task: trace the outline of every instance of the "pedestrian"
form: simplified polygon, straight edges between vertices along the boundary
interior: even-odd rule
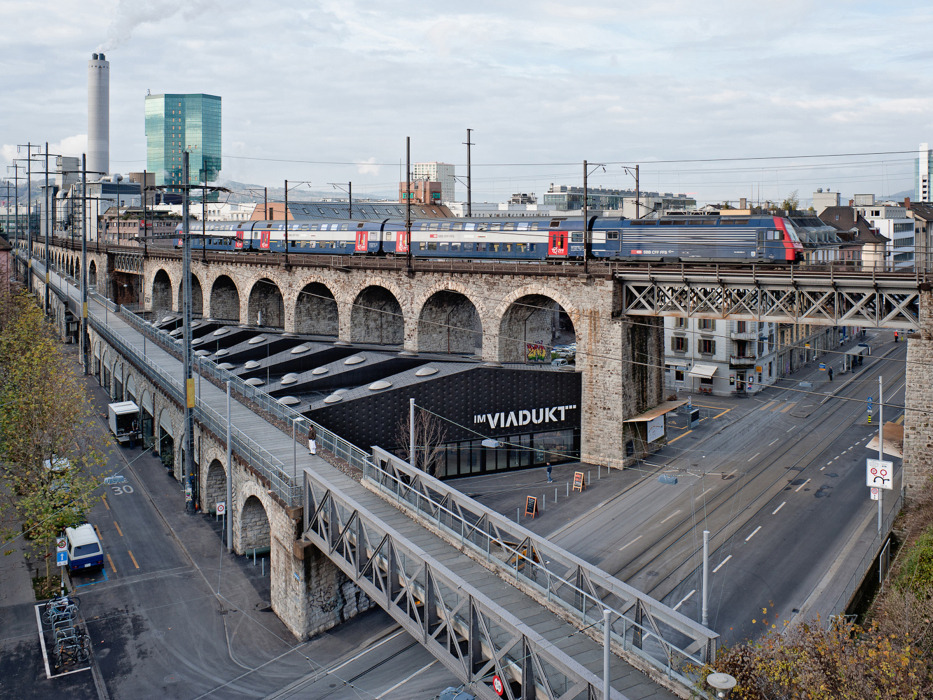
[[[832,381],[833,379],[833,370],[830,366],[830,368],[828,368],[828,375],[829,381]]]
[[[899,336],[898,331],[895,330],[894,333],[894,342],[897,343],[899,339]]]
[[[547,481],[548,483],[552,483],[553,482],[552,475],[552,467],[549,461],[546,464]]]
[[[309,427],[307,438],[308,438],[309,454],[312,455],[316,455],[316,432],[314,427],[312,423]]]

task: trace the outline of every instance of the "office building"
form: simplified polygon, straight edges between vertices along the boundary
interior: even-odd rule
[[[221,169],[221,97],[204,94],[161,94],[145,96],[145,125],[147,145],[147,170],[155,174],[155,186],[169,186],[171,192],[181,194],[183,156],[185,150],[189,151],[189,184],[215,181]]]
[[[927,143],[921,143],[919,148],[918,157],[915,162],[915,191],[916,201],[924,203],[931,202],[931,198],[930,185],[933,178],[933,151],[930,150]]]
[[[440,162],[413,163],[412,177],[413,181],[427,181],[440,183],[440,200],[444,202],[455,201],[455,165]]]

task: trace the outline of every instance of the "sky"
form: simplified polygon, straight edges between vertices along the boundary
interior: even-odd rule
[[[634,188],[633,166],[639,164],[641,189],[690,194],[700,202],[782,200],[795,191],[805,204],[817,187],[842,192],[844,201],[856,193],[892,194],[914,189],[914,158],[920,142],[933,142],[932,3],[903,0],[896,3],[793,0],[765,3],[672,0],[495,1],[416,3],[397,0],[280,0],[272,3],[208,0],[0,0],[5,29],[0,65],[0,178],[15,159],[25,157],[27,142],[49,144],[49,152],[80,156],[87,144],[87,63],[93,52],[104,51],[110,63],[110,168],[121,173],[145,169],[144,95],[203,92],[222,96],[222,180],[281,187],[284,181],[308,181],[307,192],[341,192],[328,183],[352,181],[354,197],[394,195],[405,168],[406,136],[411,138],[411,160],[456,163],[458,177],[466,182],[466,129],[472,129],[473,202],[502,200],[514,192],[545,193],[551,184],[582,185],[584,160],[588,160],[590,187]],[[457,198],[465,199],[465,186],[458,183]]]

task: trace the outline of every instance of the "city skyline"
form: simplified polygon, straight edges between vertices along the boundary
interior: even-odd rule
[[[640,164],[641,189],[691,194],[699,202],[781,200],[795,190],[804,203],[818,187],[883,196],[913,189],[918,144],[933,140],[925,61],[930,52],[921,39],[933,22],[933,11],[920,3],[794,3],[750,10],[744,5],[726,1],[704,11],[682,1],[644,7],[587,2],[573,7],[539,4],[530,11],[481,1],[467,9],[423,16],[368,2],[276,5],[272,10],[217,13],[210,3],[163,2],[146,5],[101,0],[76,6],[58,2],[50,20],[39,5],[7,5],[11,31],[2,85],[12,105],[2,116],[0,167],[24,156],[16,144],[49,141],[51,151],[76,156],[87,149],[86,63],[93,51],[105,51],[110,62],[110,160],[113,173],[146,168],[145,93],[214,93],[225,100],[221,179],[275,185],[286,179],[313,181],[315,190],[328,190],[328,182],[353,180],[354,196],[392,195],[403,176],[406,136],[412,137],[412,162],[441,161],[457,165],[458,196],[465,199],[466,128],[472,129],[473,201],[506,200],[512,192],[544,193],[550,184],[582,184],[582,161],[607,164],[589,174],[591,187],[632,188],[635,180],[623,166]]]

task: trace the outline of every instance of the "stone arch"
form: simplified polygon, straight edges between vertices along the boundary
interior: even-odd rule
[[[255,495],[249,495],[243,505],[239,519],[240,533],[240,552],[245,554],[254,549],[267,548],[271,546],[271,525],[262,501]]]
[[[138,393],[139,395],[138,387],[134,375],[131,373],[126,376],[125,383],[125,389],[124,391],[126,399],[134,402],[138,404]]]
[[[351,307],[351,342],[396,345],[402,344],[404,337],[404,319],[401,306],[395,295],[383,286],[371,285],[359,292]]]
[[[153,444],[156,437],[154,415],[154,403],[153,394],[147,389],[142,390],[142,395],[138,404],[140,408],[141,418],[140,428],[141,432],[141,437],[144,449],[149,449]]]
[[[337,336],[339,331],[339,308],[333,293],[327,286],[319,282],[313,282],[304,286],[298,296],[295,306],[295,332],[329,336]]]
[[[98,339],[94,344],[92,367],[92,375],[96,377],[100,384],[101,380],[101,344]]]
[[[122,401],[124,394],[124,376],[125,366],[122,358],[118,355],[113,367],[113,378],[111,398],[115,401]]]
[[[445,289],[434,292],[422,305],[418,320],[417,352],[472,354],[482,352],[482,322],[477,308],[466,295],[458,291]]]
[[[227,275],[219,275],[213,282],[210,293],[209,310],[209,316],[214,319],[221,320],[228,320],[239,322],[240,318],[240,295],[237,287],[233,280]]]
[[[283,297],[278,285],[269,278],[261,278],[254,284],[249,295],[247,324],[252,325],[258,325],[266,327],[280,328],[284,329],[285,318]]]
[[[527,291],[512,295],[513,299],[507,303],[501,313],[499,325],[499,344],[498,361],[503,362],[529,362],[530,346],[542,346],[548,352],[561,332],[562,323],[570,324],[569,333],[575,337],[575,328],[572,317],[561,303],[549,295]]]
[[[158,319],[167,312],[171,312],[173,308],[172,299],[172,285],[169,275],[165,270],[160,268],[154,275],[152,285],[151,304],[151,308],[156,319]]]
[[[204,488],[202,495],[202,506],[204,510],[214,512],[217,502],[226,501],[226,484],[227,476],[223,465],[218,459],[214,459],[210,463],[207,470]]]
[[[101,361],[101,366],[100,383],[109,396],[111,389],[111,382],[113,358],[106,347],[105,347],[102,354]]]
[[[191,279],[192,287],[191,291],[192,305],[191,310],[193,316],[203,316],[203,293],[201,284],[199,278],[193,273],[191,273]],[[184,289],[183,281],[178,288],[179,311],[183,311]]]
[[[155,429],[155,443],[162,462],[165,467],[173,470],[175,461],[175,446],[174,431],[171,420],[172,415],[170,407],[163,407],[159,412],[158,420]]]
[[[88,264],[88,279],[87,283],[89,288],[96,288],[97,282],[97,268],[95,260],[91,260]]]

